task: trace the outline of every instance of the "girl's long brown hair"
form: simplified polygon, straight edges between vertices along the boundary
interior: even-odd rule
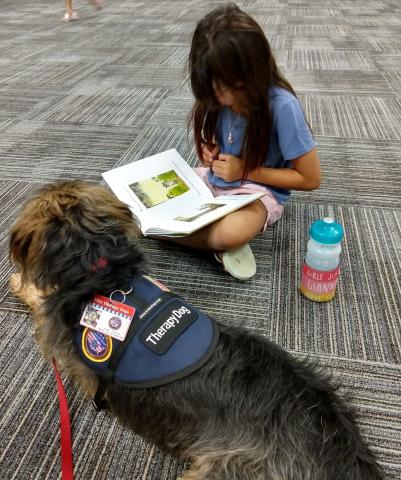
[[[290,84],[280,73],[264,32],[254,19],[232,3],[214,10],[199,21],[193,35],[189,57],[189,68],[191,85],[195,100],[191,118],[197,152],[201,159],[201,144],[213,144],[218,115],[221,106],[214,93],[213,83],[235,90],[240,86],[247,103],[243,106],[248,122],[241,150],[241,156],[245,164],[243,179],[253,170],[263,163],[267,154],[272,127],[272,123],[269,100],[269,89],[273,86],[280,86],[296,96]]]

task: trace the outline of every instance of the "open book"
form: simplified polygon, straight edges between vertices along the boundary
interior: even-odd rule
[[[214,196],[205,184],[175,149],[172,149],[101,174],[114,193],[120,200],[128,205],[140,223],[140,227],[144,235],[167,236],[185,236],[264,196],[264,192],[258,192],[253,194]]]

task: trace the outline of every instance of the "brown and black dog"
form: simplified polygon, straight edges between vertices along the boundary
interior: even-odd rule
[[[307,362],[294,358],[274,343],[240,328],[228,327],[221,324],[219,340],[211,356],[200,368],[183,378],[153,388],[131,389],[112,381],[104,394],[110,409],[127,427],[167,451],[191,459],[191,468],[182,475],[185,480],[377,480],[383,478],[376,460],[359,433],[353,413],[319,369]],[[55,358],[62,371],[73,379],[80,390],[93,400],[99,384],[99,374],[82,360],[74,340],[83,309],[96,293],[124,289],[128,280],[145,272],[144,259],[137,245],[140,231],[129,209],[103,187],[80,182],[66,182],[47,186],[37,192],[25,205],[11,232],[10,255],[18,270],[11,280],[12,289],[32,310],[36,331],[36,339],[43,354],[50,361]],[[94,268],[100,259],[108,259],[100,268]]]

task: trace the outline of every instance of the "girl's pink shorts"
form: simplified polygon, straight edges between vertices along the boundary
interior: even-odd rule
[[[264,187],[258,184],[248,183],[238,187],[230,187],[222,188],[209,184],[207,174],[210,168],[204,167],[197,167],[193,169],[200,177],[212,192],[214,196],[223,195],[246,194],[263,191],[261,192],[267,193],[259,199],[264,205],[267,211],[267,218],[263,230],[264,232],[267,227],[272,225],[281,217],[284,207],[284,206],[277,202],[272,193]]]

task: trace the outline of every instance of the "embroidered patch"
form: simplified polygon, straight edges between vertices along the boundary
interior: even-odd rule
[[[109,359],[112,352],[112,339],[108,336],[96,331],[92,330],[88,328],[85,328],[82,337],[82,350],[85,356],[90,360],[94,362],[103,362]]]
[[[149,323],[140,336],[140,340],[156,354],[164,354],[184,331],[197,319],[197,313],[190,307],[186,305],[180,300],[175,300],[162,309],[163,310]]]

